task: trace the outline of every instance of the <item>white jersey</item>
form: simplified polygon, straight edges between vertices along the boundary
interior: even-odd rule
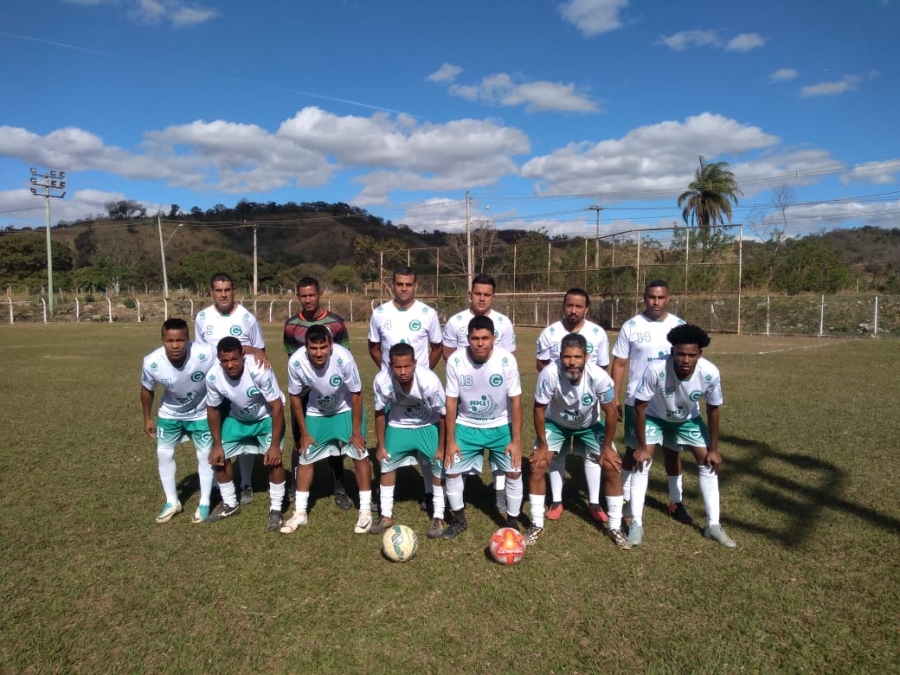
[[[647,415],[666,421],[681,422],[700,416],[699,399],[705,397],[707,404],[715,406],[722,405],[723,399],[719,369],[705,358],[700,357],[692,377],[687,380],[679,380],[673,369],[673,358],[670,354],[664,358],[656,360],[647,365],[642,382],[635,394],[636,400],[649,401],[646,411]]]
[[[332,416],[352,409],[352,394],[362,392],[361,381],[357,365],[350,351],[340,345],[334,344],[332,352],[323,368],[315,368],[310,361],[306,346],[301,348],[290,357],[288,366],[289,394],[303,396],[309,394],[305,415],[319,417]]]
[[[559,361],[553,361],[539,373],[534,396],[535,402],[547,406],[545,418],[563,429],[584,429],[592,427],[600,421],[600,412],[598,403],[605,404],[614,400],[614,385],[610,376],[601,368],[592,362],[587,362],[580,381],[576,385],[569,381]]]
[[[439,421],[440,417],[446,414],[445,393],[439,377],[427,367],[417,366],[415,370],[411,389],[408,393],[404,391],[390,370],[379,371],[374,380],[375,404],[375,411],[385,410],[389,406],[387,421],[390,426],[408,428],[420,428],[435,424]]]
[[[435,310],[416,299],[408,309],[400,310],[392,301],[384,303],[375,309],[371,316],[368,337],[369,342],[380,343],[382,355],[382,369],[389,369],[389,351],[391,346],[398,343],[407,343],[413,346],[417,364],[429,367],[430,344],[440,344],[442,337],[439,319]]]
[[[195,320],[195,339],[216,346],[222,338],[230,336],[236,337],[241,343],[259,349],[265,349],[265,342],[258,322],[255,316],[240,304],[235,304],[231,313],[226,315],[222,314],[212,305],[200,311]]]
[[[159,418],[195,421],[206,417],[206,397],[207,393],[206,376],[209,371],[217,362],[216,350],[213,346],[202,343],[189,343],[187,348],[184,362],[181,367],[174,366],[166,356],[164,347],[160,347],[143,359],[141,385],[152,393],[158,383],[165,389],[158,411]]]
[[[521,383],[516,359],[511,353],[501,347],[494,346],[491,355],[485,363],[477,364],[472,361],[466,348],[457,350],[448,360],[446,368],[446,396],[458,399],[457,422],[465,426],[483,428],[493,428],[510,424],[509,405],[509,397],[521,396]]]
[[[580,330],[575,331],[586,338],[589,360],[594,362],[602,368],[606,368],[609,363],[609,344],[607,336],[603,328],[592,322],[585,320]],[[544,329],[537,340],[536,355],[539,361],[552,361],[558,359],[560,355],[560,343],[563,337],[569,333],[562,321],[557,321]]]
[[[670,313],[663,319],[654,321],[649,319],[642,313],[633,317],[621,328],[612,351],[614,357],[629,360],[628,379],[626,391],[626,405],[634,405],[634,395],[641,383],[645,369],[650,362],[664,357],[671,353],[671,346],[667,339],[668,332],[674,328],[685,323],[682,319]]]
[[[444,328],[442,345],[456,349],[468,347],[468,329],[469,323],[475,316],[471,309],[467,309],[449,318]],[[512,322],[504,315],[492,309],[485,315],[494,322],[495,345],[502,347],[513,354],[516,350],[516,338]]]
[[[271,368],[263,368],[257,364],[253,356],[245,354],[243,373],[238,379],[232,379],[224,371],[218,361],[210,370],[206,377],[207,385],[207,406],[218,407],[226,400],[230,401],[229,416],[245,422],[253,422],[262,420],[271,416],[269,404],[277,399],[284,401],[284,397]]]

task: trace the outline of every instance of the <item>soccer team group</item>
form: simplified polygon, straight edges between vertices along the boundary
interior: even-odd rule
[[[166,502],[155,520],[164,524],[182,510],[176,487],[175,447],[192,439],[197,456],[201,495],[192,522],[214,522],[233,516],[254,499],[250,480],[257,454],[268,473],[270,506],[267,529],[288,534],[307,524],[314,464],[326,459],[334,476],[334,501],[345,511],[355,506],[343,485],[343,457],[350,456],[359,490],[359,510],[354,532],[381,534],[392,526],[397,469],[419,465],[425,486],[422,507],[432,515],[427,537],[451,539],[468,529],[464,497],[465,475],[482,473],[485,451],[490,464],[497,509],[517,531],[524,499],[521,386],[513,324],[493,307],[495,280],[486,274],[473,278],[469,307],[450,317],[442,331],[436,310],[416,298],[416,272],[401,266],[392,274],[393,299],[374,309],[369,326],[367,351],[380,370],[373,381],[379,510],[373,519],[372,482],[362,384],[343,318],[320,306],[321,290],[315,278],[300,279],[296,290],[301,309],[284,323],[284,347],[288,355],[288,388],[293,436],[290,477],[281,458],[286,426],[285,398],[267,358],[257,318],[235,301],[235,284],[226,273],[215,274],[210,284],[213,304],[197,314],[193,342],[184,319],[168,319],[161,328],[162,346],[144,358],[140,391],[145,435],[156,439],[159,471]],[[723,401],[719,370],[701,355],[711,340],[704,331],[668,312],[669,288],[664,280],[653,280],[644,287],[644,310],[623,324],[611,354],[605,330],[587,319],[591,299],[583,289],[571,288],[564,297],[562,318],[543,330],[537,341],[533,419],[536,438],[528,461],[530,524],[524,531],[525,544],[534,545],[545,532],[546,520],[560,519],[566,460],[570,453],[583,459],[591,519],[604,524],[614,546],[626,550],[643,543],[643,511],[655,449],[662,445],[668,481],[670,515],[679,522],[693,522],[683,504],[680,450],[692,451],[699,470],[699,487],[706,513],[705,536],[731,549],[736,546],[720,523],[718,472],[722,459],[718,449],[719,407]],[[624,419],[626,452],[622,458],[613,444],[617,424]],[[295,511],[285,521],[282,511],[289,483]],[[442,357],[447,362],[445,383],[432,371]],[[164,391],[155,420],[152,406],[157,385]],[[210,512],[213,482],[221,493],[221,502]],[[240,463],[241,488],[234,483],[232,458]],[[706,423],[700,412],[699,399],[705,400]],[[628,370],[623,408],[619,403]],[[548,481],[551,492],[549,508],[545,505]]]

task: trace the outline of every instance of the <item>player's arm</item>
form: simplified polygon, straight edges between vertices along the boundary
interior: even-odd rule
[[[271,401],[268,401],[272,423],[272,440],[269,448],[265,454],[263,460],[264,466],[271,467],[279,466],[282,462],[281,442],[285,432],[285,419],[283,402],[280,395]]]
[[[252,355],[256,363],[263,371],[271,368],[271,365],[267,358],[265,348],[259,348],[248,345],[242,345],[242,355]]]
[[[623,418],[622,405],[620,401],[620,397],[622,390],[622,384],[624,380],[625,368],[628,360],[617,356],[613,356],[611,375],[613,380],[615,395],[615,400],[617,411],[617,417],[619,421]],[[609,423],[609,418],[607,418],[607,426]]]
[[[442,355],[442,342],[430,342],[429,364],[429,368],[433,370],[440,360]]]
[[[367,453],[367,448],[366,439],[362,434],[363,400],[362,391],[351,392],[352,430],[350,442],[357,450],[361,454]]]
[[[376,459],[379,461],[389,461],[389,457],[385,443],[386,425],[386,416],[385,409],[375,409],[375,429],[377,446],[376,449]]]
[[[599,462],[602,471],[611,471],[617,474],[621,473],[622,467],[622,463],[621,458],[613,447],[613,442],[616,430],[619,412],[615,397],[606,403],[601,403],[601,410],[603,411],[605,419],[605,430],[604,439],[599,457]]]
[[[456,351],[455,347],[442,343],[441,349],[443,357],[445,361],[449,360],[450,356]]]
[[[212,448],[209,454],[209,462],[211,466],[224,466],[226,460],[222,440],[222,416],[219,406],[211,406],[207,405],[207,420],[212,440]]]
[[[446,418],[449,422],[445,424],[444,468],[447,469],[453,464],[455,458],[459,453],[459,447],[455,439],[455,426],[458,410],[458,397],[447,396],[446,401]]]
[[[510,412],[511,428],[511,440],[506,450],[506,454],[511,457],[511,464],[514,471],[521,471],[521,466],[522,446],[521,442],[522,414],[522,406],[521,395],[519,394],[508,398]]]
[[[315,446],[316,442],[314,438],[310,436],[306,423],[302,392],[298,394],[290,393],[290,403],[292,418],[295,421],[299,436],[295,438],[295,443],[298,450],[305,456],[311,446]]]
[[[369,340],[368,343],[368,348],[369,354],[373,361],[379,369],[382,367],[382,350],[380,341],[376,342]]]
[[[446,441],[446,429],[447,427],[445,415],[441,415],[437,423],[438,429],[438,442],[435,459],[442,463],[443,463]]]
[[[536,359],[536,369],[539,374],[546,366],[550,364],[550,360]]]
[[[636,448],[633,457],[637,466],[643,471],[643,463],[652,460],[652,452],[647,448],[646,441],[646,411],[649,401],[641,400],[636,397],[634,406],[635,424]]]
[[[152,416],[152,407],[154,399],[154,391],[141,386],[140,397],[143,416],[143,428],[145,435],[151,438],[156,438],[156,427],[155,422]]]
[[[716,474],[723,461],[720,453],[718,449],[719,427],[719,406],[706,403],[707,423],[710,440],[705,463],[704,464],[711,468]]]

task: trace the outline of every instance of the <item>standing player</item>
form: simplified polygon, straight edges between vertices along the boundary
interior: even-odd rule
[[[623,498],[621,475],[621,461],[613,444],[617,420],[613,383],[608,374],[593,362],[588,361],[587,342],[581,334],[571,333],[562,338],[560,358],[541,370],[536,384],[534,406],[534,424],[537,440],[530,461],[529,496],[532,524],[525,533],[526,544],[535,544],[544,531],[545,474],[554,456],[567,455],[570,443],[575,453],[584,456],[585,463],[602,464],[603,486],[609,512],[609,537],[618,548],[631,549],[621,529]],[[598,403],[606,418],[606,427],[600,418]],[[599,506],[599,496],[593,507]]]
[[[468,325],[470,320],[476,316],[488,316],[495,324],[495,343],[515,355],[516,339],[512,322],[504,315],[492,309],[496,283],[493,277],[486,275],[479,275],[473,278],[471,290],[469,294],[471,306],[449,318],[444,328],[442,350],[445,361],[458,349],[468,347]],[[505,513],[506,509],[505,494],[505,476],[502,471],[494,474],[495,501],[498,512]]]
[[[350,351],[334,343],[330,331],[323,325],[310,327],[306,335],[306,346],[292,356],[288,365],[291,410],[300,430],[295,506],[295,512],[280,531],[288,535],[308,522],[308,502],[314,471],[314,463],[333,455],[349,455],[354,462],[360,497],[360,507],[354,531],[361,534],[369,531],[372,525],[371,508],[371,468],[368,461],[361,381],[356,363]],[[305,395],[309,399],[305,412],[301,403]]]
[[[392,276],[394,299],[376,308],[372,314],[368,334],[368,347],[371,358],[381,370],[389,370],[388,358],[390,347],[398,343],[407,343],[413,346],[417,364],[426,365],[433,370],[441,357],[441,329],[437,311],[414,298],[418,287],[416,272],[406,265],[394,269]],[[423,477],[425,498],[421,506],[427,511],[429,502],[433,502],[432,476],[429,462],[420,465]]]
[[[162,346],[143,359],[140,396],[145,434],[157,441],[158,468],[166,502],[156,518],[157,523],[166,523],[182,509],[177,492],[175,479],[176,475],[175,448],[190,437],[196,450],[200,485],[200,501],[192,519],[193,523],[205,522],[209,516],[213,473],[208,457],[212,444],[206,413],[206,375],[215,363],[216,352],[211,345],[190,342],[188,325],[182,318],[172,318],[164,322],[161,332]],[[152,417],[152,407],[157,384],[165,388],[155,423]]]
[[[442,537],[449,540],[467,529],[463,493],[464,489],[463,474],[482,474],[484,450],[488,450],[492,471],[502,470],[506,477],[507,526],[516,528],[523,497],[523,484],[521,476],[521,429],[522,417],[520,377],[515,357],[505,349],[495,345],[493,320],[485,316],[477,316],[470,321],[468,331],[468,347],[458,349],[447,362],[446,410],[448,419],[444,457],[447,497],[456,520],[444,530]]]
[[[671,330],[667,338],[672,346],[670,355],[651,363],[645,371],[643,379],[635,394],[635,423],[636,447],[633,458],[635,463],[631,489],[633,520],[629,532],[629,543],[639,545],[643,538],[642,512],[649,479],[649,469],[657,444],[677,451],[685,446],[691,449],[698,464],[700,489],[707,517],[704,535],[729,548],[737,546],[726,533],[720,522],[720,505],[717,472],[723,461],[718,449],[719,421],[719,407],[723,402],[719,370],[702,356],[702,350],[710,344],[710,337],[696,325],[684,324]],[[701,417],[698,400],[705,398],[708,428]]]
[[[536,352],[536,366],[539,373],[552,361],[559,358],[561,339],[569,333],[578,333],[586,338],[588,358],[604,370],[609,366],[609,344],[604,328],[586,319],[590,304],[590,299],[586,291],[580,288],[570,288],[564,296],[563,309],[563,318],[544,329],[538,337]],[[562,496],[565,470],[565,454],[559,454],[554,457],[549,469],[551,493],[551,504],[545,516],[551,520],[558,520],[563,514]],[[599,505],[592,504],[592,497],[599,499],[601,480],[601,470],[599,464],[586,462],[584,466],[589,496],[589,512],[592,518],[598,522],[608,522],[608,516]]]
[[[434,496],[434,514],[426,536],[433,538],[443,535],[444,495],[441,483],[446,420],[446,409],[444,389],[438,376],[428,368],[417,367],[413,347],[405,343],[398,343],[391,347],[389,353],[390,371],[379,371],[374,380],[375,402],[375,424],[377,443],[376,457],[381,462],[380,495],[380,516],[369,532],[380,535],[395,524],[392,515],[397,470],[401,467],[426,463],[431,464]]]
[[[668,282],[660,279],[655,279],[646,284],[643,299],[646,308],[622,326],[613,349],[612,376],[616,393],[616,402],[620,400],[626,364],[629,365],[624,414],[626,453],[623,462],[623,481],[626,497],[630,498],[631,475],[634,466],[633,457],[636,442],[634,427],[634,394],[641,382],[646,368],[653,360],[665,357],[672,349],[666,337],[670,330],[686,322],[666,310],[670,298]],[[668,478],[669,514],[679,522],[688,523],[693,522],[682,502],[682,468],[678,453],[664,447],[664,461]]]
[[[265,358],[265,342],[256,317],[241,305],[235,302],[235,286],[231,276],[220,271],[211,278],[210,287],[213,304],[198,313],[195,320],[195,339],[216,346],[222,338],[229,336],[236,337],[241,344],[251,348],[245,350]],[[254,454],[244,454],[239,461],[241,472],[241,488],[240,503],[246,505],[253,503],[252,474],[254,462]]]
[[[322,295],[318,280],[306,276],[297,283],[296,294],[301,306],[300,311],[286,320],[283,339],[284,349],[289,357],[305,345],[306,334],[309,328],[316,325],[323,325],[327,327],[335,343],[349,349],[350,341],[345,322],[342,317],[319,306]],[[343,481],[343,457],[339,456],[329,456],[328,461],[334,477],[334,497],[336,505],[343,510],[350,510],[354,504],[347,494]],[[294,442],[291,453],[291,475],[296,482],[296,469],[298,465],[298,452],[300,432],[292,415],[292,430]],[[302,403],[305,410],[306,404],[305,398]]]
[[[282,525],[281,509],[285,493],[285,473],[282,461],[282,446],[285,426],[284,419],[283,396],[271,367],[258,365],[252,356],[243,356],[241,342],[236,337],[230,336],[221,339],[217,346],[218,363],[207,373],[207,413],[213,444],[208,460],[215,471],[223,501],[209,517],[211,523],[239,513],[240,507],[234,487],[231,458],[235,456],[263,454],[263,465],[268,468],[270,507],[267,530],[277,531]]]

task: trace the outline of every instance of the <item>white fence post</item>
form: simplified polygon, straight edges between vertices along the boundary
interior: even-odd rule
[[[79,300],[76,295],[75,301],[76,307],[76,322],[80,322],[80,304]]]
[[[43,307],[43,321],[45,324],[48,322],[47,313],[47,307],[45,299],[42,296],[41,300]]]
[[[354,300],[350,299],[349,304],[349,320],[352,324],[353,322],[353,301]]]
[[[112,307],[111,300],[107,294],[108,310],[108,322],[112,323],[113,322],[112,313]]]
[[[821,297],[820,316],[819,333],[817,334],[821,337],[823,335],[824,323],[824,318],[825,298],[824,293]]]
[[[135,299],[137,310],[137,322],[140,323],[141,321],[141,307],[139,299]]]
[[[9,321],[10,325],[14,325],[14,318],[13,301],[10,294],[9,296],[8,294],[9,306]]]
[[[166,298],[163,298],[164,306],[164,321],[168,321],[168,303]]]
[[[766,309],[766,336],[770,335],[770,296],[767,296]]]
[[[878,328],[878,318],[879,300],[878,296],[875,296],[874,309],[874,315],[873,332],[872,336],[875,337],[877,336]]]
[[[293,298],[291,298],[290,300],[289,298],[288,311],[288,316],[291,317],[292,315],[292,308]]]
[[[275,301],[273,299],[270,303],[269,307],[268,316],[269,323],[272,323],[273,319],[273,306]]]
[[[193,320],[194,316],[194,304],[193,299],[190,299],[190,307],[191,317]]]

